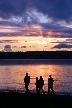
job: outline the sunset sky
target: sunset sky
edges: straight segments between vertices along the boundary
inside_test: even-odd
[[[0,51],[47,51],[68,50],[68,51],[72,50],[72,0],[0,0]]]

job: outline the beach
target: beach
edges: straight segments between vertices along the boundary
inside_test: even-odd
[[[63,108],[63,107],[66,108],[64,107],[72,108],[72,96],[66,95],[53,95],[43,94],[39,94],[33,93],[29,94],[14,92],[0,92],[0,106],[4,107],[5,108],[5,107],[10,108],[10,107],[13,108],[50,108],[48,107],[53,108],[53,107],[56,108],[60,108],[58,107]]]

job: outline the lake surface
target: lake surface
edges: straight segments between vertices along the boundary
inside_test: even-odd
[[[9,60],[0,60],[0,90],[4,91],[15,90],[13,91],[25,92],[24,81],[24,77],[27,71],[31,79],[30,82],[29,89],[33,92],[35,92],[35,78],[38,77],[38,79],[41,75],[42,76],[44,80],[44,91],[46,92],[48,89],[48,85],[47,87],[48,82],[48,78],[50,74],[51,74],[54,79],[54,89],[55,93],[68,94],[72,94],[72,59],[44,59],[45,60],[41,59],[35,60],[36,59],[31,59],[27,60],[29,59],[24,60],[23,58],[23,60],[19,59],[17,60],[13,59],[15,60],[11,60],[7,59]]]

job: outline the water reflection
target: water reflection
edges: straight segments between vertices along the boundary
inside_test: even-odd
[[[31,79],[29,89],[31,90],[35,90],[35,79],[36,77],[40,78],[38,77],[42,76],[45,82],[44,81],[45,86],[44,84],[44,89],[46,92],[48,88],[47,86],[48,82],[48,78],[50,74],[51,74],[55,81],[54,82],[54,90],[57,92],[62,92],[60,91],[67,92],[72,92],[72,69],[71,65],[55,65],[45,64],[47,65],[43,64],[38,64],[33,65],[5,65],[7,66],[3,65],[5,66],[1,65],[0,68],[0,89],[10,89],[23,90],[24,88],[24,77],[27,71]]]

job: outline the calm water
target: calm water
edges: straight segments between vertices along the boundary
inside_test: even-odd
[[[29,88],[33,93],[35,90],[35,79],[37,75],[39,79],[40,76],[43,76],[45,85],[44,84],[44,89],[46,92],[48,88],[47,84],[48,82],[48,78],[50,74],[51,74],[54,79],[54,91],[57,93],[61,93],[72,94],[72,60],[62,60],[64,59],[60,60],[57,59],[53,60],[48,59],[46,60],[41,60],[37,59],[39,60],[0,60],[0,90],[15,90],[23,92],[25,90],[24,85],[24,84],[23,80],[26,73],[27,72],[28,72],[31,79],[30,83]]]

